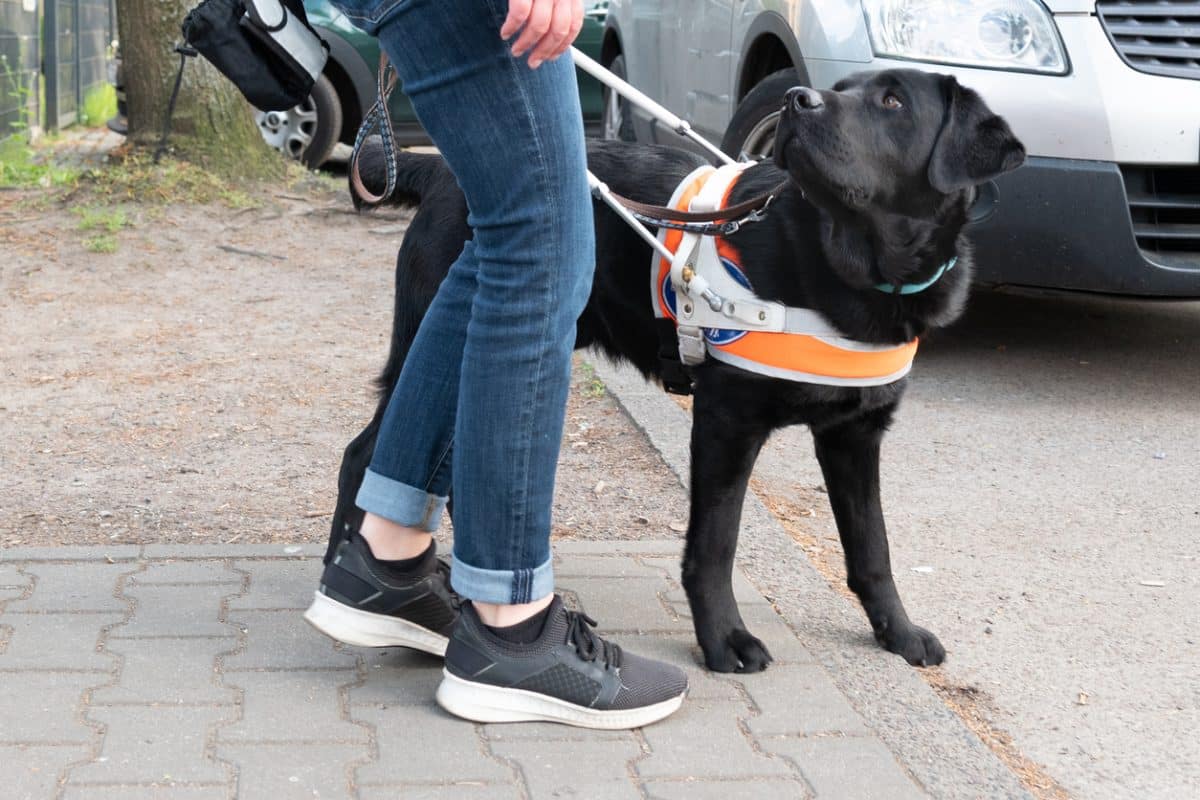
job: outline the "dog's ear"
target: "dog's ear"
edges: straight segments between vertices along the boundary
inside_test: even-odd
[[[945,109],[942,128],[934,145],[928,168],[928,179],[934,188],[945,194],[976,185],[1021,166],[1025,159],[1025,148],[1002,118],[994,114],[975,91],[960,85],[953,76],[943,76],[943,93]]]

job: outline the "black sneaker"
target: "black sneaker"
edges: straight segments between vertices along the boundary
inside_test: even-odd
[[[675,666],[630,654],[594,633],[595,621],[581,613],[567,610],[555,595],[539,640],[524,646],[503,641],[486,629],[473,608],[467,603],[451,635],[442,680],[435,697],[441,706],[454,715],[480,722],[548,721],[595,729],[626,729],[644,726],[668,716],[681,706],[689,685],[685,673]]]
[[[435,546],[431,546],[421,563],[412,573],[398,574],[375,559],[362,536],[354,534],[342,542],[324,571],[312,604],[304,615],[305,619],[322,633],[347,644],[368,647],[402,646],[444,656],[449,635],[459,615],[460,600],[450,587],[450,565],[436,558]]]

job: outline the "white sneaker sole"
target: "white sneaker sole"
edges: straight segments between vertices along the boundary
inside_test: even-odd
[[[347,644],[364,647],[382,647],[401,646],[444,657],[448,642],[446,637],[408,621],[396,617],[373,613],[353,608],[338,602],[317,591],[312,603],[304,615],[305,620],[325,635]]]
[[[643,727],[669,716],[681,706],[686,693],[655,704],[638,708],[618,710],[598,710],[585,707],[539,693],[513,688],[507,688],[469,681],[455,676],[443,668],[443,679],[436,693],[437,702],[448,712],[457,716],[478,722],[510,722],[543,721],[601,730],[617,730]]]

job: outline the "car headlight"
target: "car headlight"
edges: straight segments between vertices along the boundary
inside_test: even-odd
[[[1045,7],[1036,0],[861,0],[875,55],[941,63],[1057,74],[1067,73],[1067,60],[1053,20]]]

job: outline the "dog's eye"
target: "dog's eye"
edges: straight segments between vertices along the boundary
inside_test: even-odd
[[[895,95],[891,93],[887,93],[883,97],[881,102],[884,107],[890,110],[897,110],[903,108],[904,105],[900,99]]]

